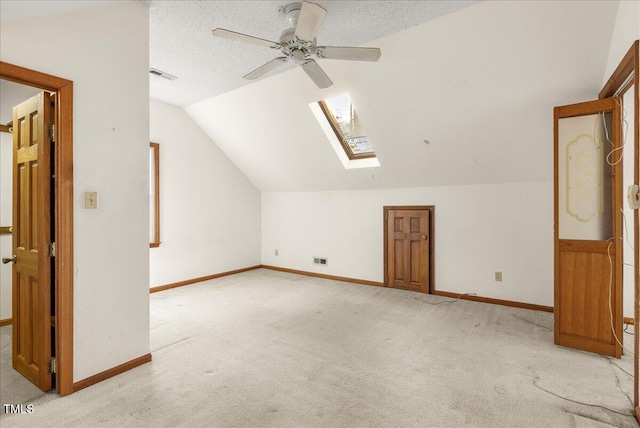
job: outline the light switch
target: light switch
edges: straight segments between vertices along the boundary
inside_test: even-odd
[[[97,192],[86,192],[84,193],[85,197],[85,201],[84,205],[86,209],[96,209],[97,207]]]

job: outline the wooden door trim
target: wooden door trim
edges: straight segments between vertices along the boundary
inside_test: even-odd
[[[582,241],[566,240],[560,239],[558,243],[559,250],[565,252],[585,252],[605,254],[609,254],[613,256],[617,254],[616,250],[616,246],[609,245],[608,241],[596,241],[586,240]]]
[[[477,302],[518,308],[553,313],[555,308],[548,306],[507,300],[485,297],[479,296],[475,294],[465,294],[449,292],[445,291],[433,290],[432,294],[438,296],[446,297],[456,299],[472,301]]]
[[[261,265],[240,270],[243,271],[260,268],[282,272],[294,274],[307,276],[315,278],[328,279],[330,280],[344,282],[361,285],[384,287],[386,285],[380,282],[361,279],[325,274],[282,267],[269,265]],[[229,274],[234,274],[234,272],[230,272]]]
[[[637,39],[627,52],[600,92],[598,96],[599,99],[612,97],[625,81],[631,73],[636,72],[633,80],[637,86],[639,78],[638,73],[638,52],[640,43]],[[624,93],[628,89],[628,85],[622,92]]]
[[[636,160],[634,170],[634,183],[640,183],[640,166],[637,161],[640,157],[640,58],[640,41],[636,40],[627,52],[600,92],[599,98],[612,97],[633,72],[634,99],[635,109],[633,116],[634,120],[634,152]],[[640,335],[634,334],[634,401],[636,418],[640,423],[640,395],[637,381],[640,376],[639,352],[640,348]],[[635,287],[635,326],[640,325],[640,265],[636,262],[634,267]],[[635,235],[634,239],[635,259],[639,260],[640,246],[640,213],[636,209],[634,217],[634,225]],[[628,83],[619,94],[623,95],[630,87]]]
[[[55,229],[56,255],[54,263],[55,273],[56,361],[57,368],[56,381],[56,392],[62,396],[73,393],[73,278],[74,265],[73,246],[73,86],[72,81],[0,61],[0,78],[33,87],[55,92],[57,103],[55,113],[56,133],[55,154]]]
[[[176,282],[153,287],[149,289],[150,294],[153,293],[197,283],[219,278],[221,277],[233,275],[261,268],[267,266],[261,265],[253,266],[219,273],[190,279]]]
[[[435,206],[431,205],[426,206],[383,206],[383,222],[384,226],[383,235],[383,249],[384,274],[383,283],[385,287],[389,287],[388,268],[388,226],[387,222],[388,216],[388,212],[394,210],[425,210],[429,211],[430,220],[429,221],[429,294],[432,294],[435,290],[435,247],[434,243],[435,239]]]
[[[152,361],[152,353],[148,353],[139,357],[89,377],[75,383],[74,388],[74,392],[78,391],[93,385],[137,367]]]

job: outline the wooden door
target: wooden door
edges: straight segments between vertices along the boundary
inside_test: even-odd
[[[622,248],[621,221],[621,173],[620,150],[621,129],[619,100],[612,98],[554,108],[554,220],[555,262],[554,311],[555,323],[554,338],[555,344],[617,357],[621,356],[622,348],[618,342],[623,340],[622,325],[621,252]]]
[[[52,390],[52,376],[49,372],[49,366],[52,355],[52,309],[50,244],[51,240],[51,141],[49,128],[53,122],[51,99],[48,93],[43,92],[13,108],[13,234],[13,247],[15,258],[13,269],[13,331],[13,368],[43,391]]]
[[[432,247],[431,230],[431,218],[432,208],[418,208],[414,209],[401,207],[385,207],[385,216],[386,220],[385,235],[386,257],[385,265],[386,269],[385,282],[388,287],[398,288],[426,293],[430,293],[431,273],[431,251]]]

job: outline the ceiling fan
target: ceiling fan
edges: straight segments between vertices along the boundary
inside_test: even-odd
[[[316,3],[306,2],[289,3],[282,9],[293,27],[283,31],[278,42],[263,39],[224,29],[216,28],[211,32],[216,36],[256,44],[279,50],[283,55],[268,62],[244,76],[245,79],[253,80],[259,78],[288,61],[293,61],[300,66],[321,90],[330,86],[334,83],[313,58],[367,61],[377,61],[382,54],[379,48],[344,47],[340,46],[317,46],[316,35],[323,21],[327,11]]]

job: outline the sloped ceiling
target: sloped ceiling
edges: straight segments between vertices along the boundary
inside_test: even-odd
[[[212,29],[219,27],[253,35],[261,38],[278,41],[281,32],[290,26],[283,11],[284,7],[295,0],[138,0],[149,7],[149,66],[179,77],[172,81],[154,75],[150,75],[150,98],[182,107],[249,84],[242,76],[275,57],[277,53],[267,48],[211,36]],[[316,0],[329,11],[318,33],[319,45],[356,46],[464,8],[481,0],[351,0]],[[11,21],[41,15],[60,13],[90,7],[97,7],[126,0],[1,0],[0,5],[0,22]],[[289,62],[271,73],[276,74],[293,68],[294,64]]]
[[[322,91],[317,89],[300,69],[294,69],[187,107],[186,111],[261,191],[292,191],[387,188],[420,186],[552,181],[553,107],[596,98],[601,85],[617,9],[617,2],[483,2],[443,17],[369,43],[382,49],[382,56],[378,64],[324,60],[320,63],[336,84]],[[349,93],[377,153],[381,167],[345,171],[307,104],[343,93]]]
[[[150,9],[150,66],[177,76],[177,80],[171,81],[155,76],[150,77],[150,97],[174,105],[185,106],[251,83],[241,77],[275,57],[279,54],[268,48],[212,36],[211,31],[219,27],[269,40],[278,41],[282,31],[291,26],[281,9],[293,0],[227,1],[192,1],[144,0]],[[332,0],[314,0],[326,8],[328,12],[317,35],[318,45],[356,46],[442,16],[476,3],[477,0],[452,1],[444,0],[417,1],[361,0],[354,1]],[[276,74],[294,67],[290,62],[271,73]]]

